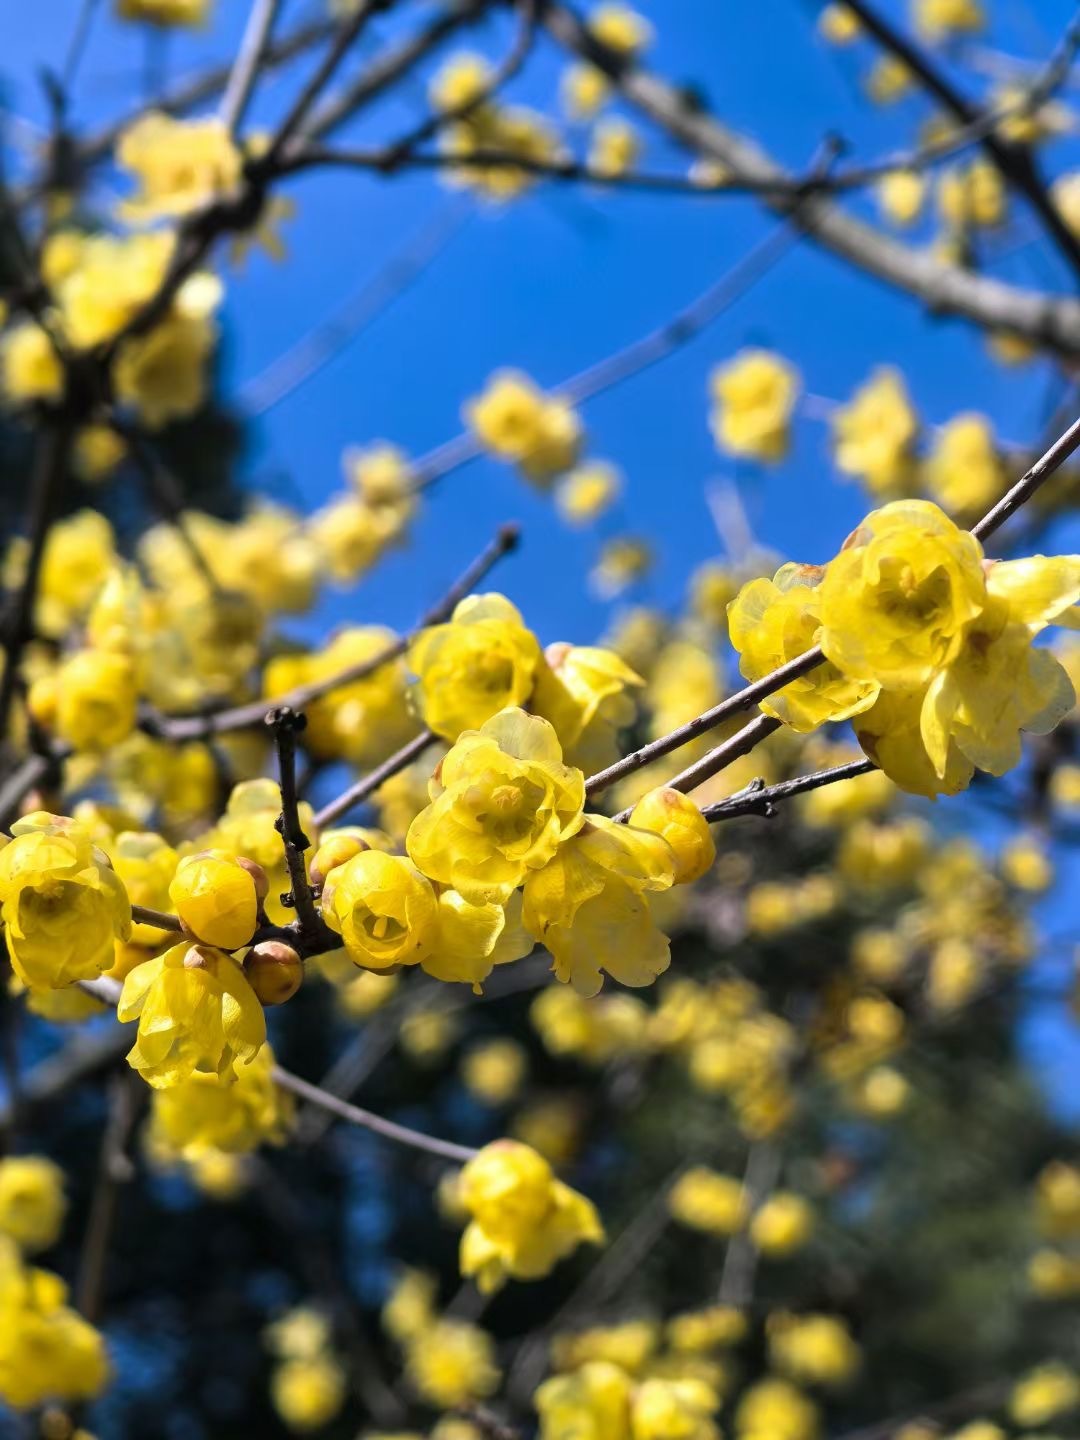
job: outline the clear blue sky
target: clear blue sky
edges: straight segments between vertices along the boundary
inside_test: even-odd
[[[315,507],[339,488],[342,449],[384,437],[418,454],[458,432],[460,406],[497,366],[519,365],[550,386],[662,322],[731,266],[769,227],[752,201],[703,197],[606,195],[550,186],[511,207],[477,213],[419,282],[328,368],[254,427],[246,465],[251,476],[282,472],[306,507]],[[987,358],[981,337],[959,324],[934,320],[913,304],[804,245],[713,328],[671,360],[586,407],[591,453],[621,465],[629,484],[619,523],[653,540],[659,561],[646,598],[675,606],[692,567],[718,550],[703,495],[708,480],[734,473],[713,447],[706,421],[705,382],[710,367],[748,342],[773,346],[800,367],[807,391],[844,398],[879,363],[900,365],[922,414],[933,423],[970,408],[990,413],[1003,436],[1025,442],[1038,434],[1052,378],[1046,366],[1004,371]],[[725,119],[754,132],[792,167],[805,166],[825,130],[838,131],[867,159],[910,141],[924,110],[918,101],[875,112],[857,93],[867,53],[837,54],[814,35],[815,5],[797,0],[639,0],[660,33],[651,60],[661,72],[704,89]],[[381,269],[453,196],[430,174],[384,181],[354,173],[311,176],[290,188],[300,208],[287,232],[294,259],[282,270],[259,256],[230,284],[223,377],[230,388],[249,380]],[[438,487],[418,522],[413,549],[389,558],[359,590],[329,602],[328,616],[407,625],[503,518],[524,522],[525,548],[499,575],[543,639],[591,640],[605,627],[609,609],[585,593],[597,537],[564,530],[547,501],[526,490],[505,468],[482,460]],[[787,463],[764,474],[747,467],[738,476],[757,538],[793,559],[825,560],[867,507],[856,487],[836,484],[822,425],[802,419]],[[56,65],[78,8],[76,0],[49,0],[8,15],[1,64],[13,113],[40,122],[44,110],[33,76],[40,65]],[[95,30],[75,99],[75,119],[92,124],[127,106],[139,95],[147,60],[139,37],[104,13]],[[1044,57],[1073,12],[1071,0],[992,0],[995,45]],[[166,62],[175,77],[230,53],[248,8],[241,0],[218,0],[219,21],[206,33],[175,38]],[[1040,1010],[1032,1022],[1033,1046],[1063,1095],[1080,1062],[1075,1040]],[[511,96],[551,109],[560,67],[551,48],[542,50]],[[1064,283],[1052,260],[1032,247],[1018,249],[1002,267],[1008,278],[1034,285]],[[420,113],[418,90],[371,113],[352,138],[384,136]],[[497,56],[510,35],[502,22],[475,32],[471,44]],[[1059,933],[1073,923],[1073,908],[1060,896],[1048,909],[1047,929]],[[1049,152],[1053,168],[1080,163],[1080,147],[1071,139]],[[680,158],[652,137],[646,152],[651,169]],[[294,0],[283,7],[286,25],[312,12]],[[403,7],[410,24],[431,8],[416,2]],[[402,23],[396,16],[377,27],[383,37]]]

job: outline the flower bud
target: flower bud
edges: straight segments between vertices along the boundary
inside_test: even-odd
[[[259,942],[249,951],[244,963],[246,977],[260,1002],[266,1006],[284,1003],[296,993],[303,981],[304,969],[300,955],[293,947],[281,941],[268,940]]]
[[[340,832],[328,835],[319,846],[311,860],[309,870],[311,882],[317,886],[323,886],[331,870],[353,858],[357,854],[370,848],[368,842],[357,836]]]
[[[250,874],[255,884],[257,901],[260,905],[264,903],[269,892],[269,880],[264,869],[259,863],[244,856],[236,856],[236,862]]]
[[[709,827],[697,806],[684,795],[672,788],[656,788],[644,796],[631,813],[630,824],[656,833],[668,842],[675,856],[675,884],[690,883],[705,874],[714,862],[716,851]]]

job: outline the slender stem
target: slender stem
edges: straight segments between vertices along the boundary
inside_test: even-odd
[[[272,169],[280,156],[319,98],[353,44],[374,14],[386,7],[387,0],[359,0],[355,10],[344,20],[327,53],[290,108],[274,137],[265,158],[267,168]]]
[[[352,1124],[362,1127],[390,1141],[458,1163],[465,1163],[478,1153],[477,1149],[442,1140],[388,1120],[372,1112],[345,1101],[279,1066],[274,1066],[272,1073],[273,1079],[280,1087]]]
[[[242,123],[257,83],[281,4],[281,0],[253,0],[241,44],[226,86],[219,110],[220,119],[231,135],[235,135]]]
[[[182,933],[182,927],[181,922],[177,916],[147,907],[132,905],[132,918],[134,922],[148,925],[161,929]]]
[[[425,729],[342,794],[322,808],[314,817],[314,825],[320,830],[330,825],[379,789],[382,784],[405,768],[422,754],[438,738],[429,730]]]
[[[191,532],[185,513],[185,501],[182,488],[176,476],[165,466],[137,428],[114,415],[109,420],[110,427],[124,443],[145,481],[151,496],[161,513],[175,528],[189,554],[193,565],[213,595],[220,599],[221,588],[217,578]]]
[[[737,714],[751,708],[792,681],[802,677],[824,662],[825,658],[819,646],[814,647],[669,733],[632,752],[586,780],[586,794],[591,798],[619,780],[685,744]]]
[[[768,786],[756,781],[728,798],[701,809],[706,821],[713,822],[749,815],[772,816],[776,802],[873,772],[878,768],[870,759],[864,759],[825,769]]]
[[[972,529],[971,533],[982,542],[993,534],[1018,510],[1022,507],[1080,446],[1080,418],[1078,418],[1046,451]]]
[[[702,759],[664,783],[664,787],[686,793],[712,778],[736,760],[744,756],[783,726],[780,721],[765,715],[760,715],[705,755]],[[617,822],[626,823],[633,812],[631,806],[613,817]]]
[[[320,930],[321,924],[306,873],[304,854],[311,844],[299,821],[299,798],[296,779],[296,741],[306,724],[305,717],[287,706],[279,706],[266,715],[266,724],[273,732],[279,759],[279,778],[282,809],[275,826],[282,838],[286,863],[291,883],[291,894],[283,899],[295,909],[302,939],[309,940]]]

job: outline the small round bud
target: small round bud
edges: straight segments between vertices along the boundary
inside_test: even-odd
[[[357,854],[370,848],[368,842],[357,836],[341,833],[328,835],[318,847],[310,863],[310,879],[315,886],[323,886],[331,870],[353,858]]]
[[[236,856],[236,863],[249,873],[254,881],[257,900],[260,905],[264,902],[269,892],[269,880],[263,867],[258,863],[244,856]]]
[[[299,989],[303,979],[304,967],[298,952],[288,944],[274,939],[260,942],[251,948],[244,961],[245,974],[254,992],[264,1006],[281,1004],[290,999]]]
[[[183,968],[191,970],[208,968],[208,964],[204,946],[194,944],[186,952],[183,962]]]

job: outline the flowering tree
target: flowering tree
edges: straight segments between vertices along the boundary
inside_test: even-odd
[[[0,204],[6,539],[0,680],[0,920],[9,972],[3,1011],[6,1155],[0,1161],[0,1396],[12,1436],[434,1435],[440,1440],[714,1440],[887,1440],[996,1440],[1074,1428],[1079,1404],[1080,1162],[1017,1052],[1017,1009],[1054,942],[1036,934],[1030,905],[1050,884],[1080,791],[1075,755],[1080,555],[1053,553],[1075,494],[1075,364],[1080,344],[1080,174],[1047,166],[1049,143],[1077,129],[1068,101],[1080,15],[1047,57],[987,50],[981,0],[914,0],[909,13],[856,0],[822,6],[805,43],[849,50],[871,103],[913,98],[918,137],[859,161],[829,136],[796,174],[649,62],[655,27],[621,2],[583,13],[559,0],[352,0],[300,21],[281,0],[253,0],[233,59],[173,82],[162,39],[222,21],[205,0],[82,0],[57,74],[45,76],[52,129],[27,155],[11,140]],[[215,394],[214,361],[230,269],[255,245],[281,258],[293,176],[361,170],[385,179],[433,169],[478,208],[526,204],[547,185],[645,191],[666,207],[752,197],[775,226],[691,306],[617,353],[547,390],[514,368],[461,395],[464,431],[426,456],[375,438],[345,458],[346,486],[322,509],[299,514],[236,482],[228,394]],[[845,404],[803,392],[804,358],[747,347],[710,370],[708,419],[719,451],[755,473],[783,465],[797,415],[829,424],[835,471],[864,485],[871,510],[849,535],[782,565],[752,538],[736,485],[714,497],[727,554],[697,570],[678,614],[638,605],[614,616],[607,636],[544,644],[544,596],[492,589],[522,536],[477,514],[476,559],[405,635],[356,602],[346,626],[317,633],[325,589],[351,588],[409,535],[433,485],[484,456],[548,497],[569,526],[592,526],[617,500],[620,469],[591,454],[582,407],[688,344],[799,244],[818,246],[925,306],[980,330],[1004,366],[1040,358],[1061,388],[1044,436],[1006,446],[978,413],[922,425],[898,370],[882,365]],[[146,30],[149,99],[94,134],[70,122],[84,55],[104,24]],[[431,241],[397,259],[354,315],[317,329],[264,380],[262,406],[315,377],[343,339],[439,255]],[[1004,277],[1015,210],[1069,283],[1036,292]],[[620,533],[599,546],[593,581],[608,598],[634,594],[650,547]],[[547,114],[507,99],[554,55],[561,75]],[[356,128],[385,96],[401,103],[372,128]]]

